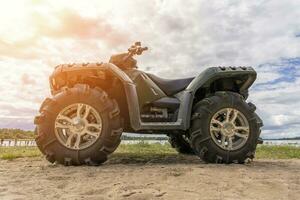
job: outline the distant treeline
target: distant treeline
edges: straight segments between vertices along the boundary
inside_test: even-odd
[[[26,131],[19,129],[11,129],[3,128],[1,129],[0,130],[0,139],[34,139],[35,135],[34,137],[34,132],[32,131]]]

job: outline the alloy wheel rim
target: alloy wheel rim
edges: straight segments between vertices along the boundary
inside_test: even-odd
[[[209,129],[212,138],[215,143],[221,148],[225,150],[230,151],[236,150],[242,148],[246,143],[249,137],[250,133],[250,129],[248,121],[242,112],[236,109],[232,108],[225,108],[216,112],[211,119]]]
[[[55,122],[55,133],[58,140],[61,144],[70,149],[78,150],[86,148],[90,146],[95,143],[100,136],[102,131],[102,120],[100,114],[96,110],[96,109],[89,105],[82,103],[75,103],[64,108],[57,116]]]

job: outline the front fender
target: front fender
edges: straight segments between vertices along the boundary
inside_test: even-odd
[[[105,69],[106,71],[107,67],[105,67],[104,63],[85,63],[77,64],[73,63],[75,64],[63,64],[56,66],[52,74],[50,75],[49,80],[51,92],[52,96],[59,92],[61,88],[66,87],[64,86],[71,87],[78,83],[82,83],[82,80],[83,82],[85,78],[90,78],[88,79],[95,78],[105,80],[106,76]]]
[[[86,81],[94,79],[98,84],[103,83],[110,85],[111,84],[108,78],[110,76],[114,77],[121,81],[124,87],[125,92],[126,96],[126,100],[123,100],[128,107],[130,120],[131,125],[134,130],[142,129],[143,126],[140,119],[140,113],[138,103],[138,98],[135,85],[126,73],[112,63],[88,63],[84,64],[63,64],[57,66],[52,74],[49,78],[52,96],[60,92],[62,88],[67,87],[72,87],[76,84],[81,83],[85,83]]]

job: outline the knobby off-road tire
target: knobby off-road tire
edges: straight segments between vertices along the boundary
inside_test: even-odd
[[[79,84],[71,88],[67,88],[57,94],[51,98],[46,98],[42,104],[40,110],[40,116],[35,117],[36,131],[37,135],[36,140],[37,145],[40,150],[46,157],[46,159],[52,163],[56,161],[57,162],[66,165],[80,165],[84,164],[89,165],[98,165],[106,161],[109,154],[115,151],[120,142],[120,137],[122,133],[122,122],[118,105],[116,101],[109,98],[105,92],[99,88],[91,88],[87,85]],[[96,137],[95,141],[83,148],[79,148],[79,145],[74,145],[74,148],[69,148],[69,145],[66,146],[59,137],[56,131],[56,120],[60,113],[71,105],[78,105],[76,104],[86,105],[85,109],[90,108],[95,116],[100,116],[102,124],[100,133]]]
[[[169,136],[169,140],[168,140],[172,147],[173,148],[175,148],[178,153],[184,154],[188,154],[192,155],[195,154],[194,151],[190,145],[190,143],[185,139],[183,135],[175,134]]]
[[[253,159],[254,157],[259,136],[261,131],[260,128],[263,124],[261,120],[255,112],[256,107],[251,103],[246,103],[243,97],[237,93],[229,92],[217,92],[212,96],[204,99],[194,105],[191,126],[191,145],[198,156],[203,160],[210,163],[244,163],[246,159]],[[247,121],[248,129],[248,135],[246,140],[242,146],[237,149],[225,149],[226,145],[228,146],[229,142],[221,142],[216,142],[214,137],[217,137],[218,130],[218,125],[214,125],[211,128],[211,121],[217,113],[227,108],[240,114],[241,121]],[[210,129],[216,130],[217,133],[213,132],[215,135],[211,134]],[[224,148],[220,145],[218,143],[224,144]],[[231,138],[231,145],[233,142]],[[237,133],[241,135],[243,133]]]

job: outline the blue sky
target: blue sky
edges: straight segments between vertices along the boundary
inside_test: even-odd
[[[10,0],[0,6],[0,110],[0,127],[33,129],[33,118],[44,98],[49,95],[48,77],[56,65],[62,63],[107,61],[111,54],[123,51],[133,42],[139,40],[151,49],[138,59],[140,69],[168,78],[176,78],[194,76],[210,66],[252,66],[258,71],[258,77],[250,92],[249,100],[257,105],[257,111],[264,121],[263,137],[289,137],[300,136],[300,76],[300,2],[296,0],[274,0],[270,1],[264,0],[249,1],[243,0],[206,1],[202,0],[181,1],[177,0],[158,0],[148,1],[144,0],[104,1],[92,0],[88,2],[76,0],[71,3],[67,0],[56,1],[46,0],[41,1],[21,0]]]
[[[283,137],[298,136],[300,135],[298,131],[300,127],[299,112],[300,87],[299,83],[300,77],[300,57],[294,58],[281,58],[277,63],[267,63],[259,65],[257,68],[258,73],[270,72],[271,79],[268,78],[266,81],[262,80],[251,88],[251,99],[256,102],[259,108],[258,111],[264,120],[265,124],[263,133],[265,137]]]

